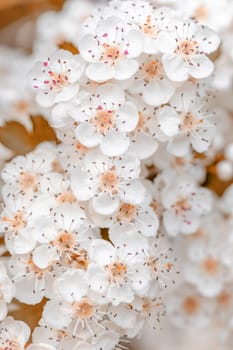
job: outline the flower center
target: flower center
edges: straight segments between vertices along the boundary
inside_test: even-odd
[[[123,221],[125,219],[129,220],[133,220],[136,216],[137,213],[136,208],[135,206],[127,203],[124,203],[120,206],[119,211],[117,216],[117,220],[119,221]]]
[[[27,264],[28,271],[34,273],[38,279],[43,279],[44,275],[48,272],[51,271],[51,266],[48,267],[43,269],[38,267],[33,261],[32,258],[29,258]]]
[[[176,215],[177,215],[182,212],[190,210],[192,207],[187,198],[181,198],[172,206],[175,210],[176,211]]]
[[[162,67],[161,63],[156,60],[152,60],[148,62],[142,67],[142,70],[144,77],[145,82],[148,83],[156,77],[159,78],[163,77],[162,76]]]
[[[76,142],[75,147],[76,150],[84,154],[86,154],[88,152],[88,148],[79,142]]]
[[[185,313],[189,315],[193,315],[198,311],[199,307],[199,303],[197,299],[193,296],[188,296],[190,297],[186,297],[184,301],[182,306]]]
[[[219,262],[215,259],[211,257],[209,257],[202,262],[202,267],[203,269],[207,274],[214,275],[218,272],[219,266]]]
[[[115,262],[111,264],[106,266],[106,268],[109,273],[109,277],[110,281],[114,283],[119,282],[124,282],[126,278],[127,274],[127,269],[126,265],[120,262]]]
[[[110,170],[100,175],[99,182],[99,186],[101,191],[110,192],[108,193],[116,194],[118,189],[119,180],[117,175],[115,171],[114,170]]]
[[[96,114],[92,121],[96,126],[100,133],[101,132],[102,134],[106,134],[106,132],[110,129],[114,127],[114,112],[109,110],[110,111],[99,109]]]
[[[61,232],[58,237],[53,243],[59,250],[64,251],[68,250],[74,247],[75,243],[75,240],[73,234],[65,231],[63,232]]]
[[[176,54],[180,54],[185,57],[184,58],[188,59],[192,57],[193,56],[198,53],[198,49],[199,47],[197,41],[189,40],[182,40],[181,42],[180,40],[175,51]]]
[[[20,344],[15,340],[6,339],[6,343],[5,345],[7,346],[1,347],[0,346],[0,350],[20,350],[22,348]]]
[[[89,259],[87,251],[83,249],[78,252],[72,253],[66,252],[63,257],[64,259],[64,263],[68,266],[72,268],[78,269],[87,270],[89,262]]]
[[[152,16],[148,15],[146,21],[141,28],[143,32],[146,36],[148,36],[152,38],[156,38],[158,34],[158,28],[154,25],[152,24],[151,17]]]
[[[231,299],[231,294],[227,292],[222,292],[222,294],[221,292],[217,298],[217,300],[220,306],[224,307],[228,307],[230,303]]]
[[[24,221],[24,216],[23,212],[20,212],[20,211],[11,218],[3,217],[2,220],[4,222],[9,222],[9,223],[14,231],[17,231],[22,228],[25,227],[26,223],[25,219]]]
[[[104,62],[109,64],[112,66],[116,65],[118,62],[124,58],[124,54],[123,54],[119,45],[110,45],[106,43],[105,42],[102,46],[104,50],[103,54],[102,59]]]
[[[72,203],[76,202],[76,198],[72,192],[73,191],[66,191],[64,192],[59,195],[58,194],[57,200],[60,204],[64,203],[68,203],[72,204]]]
[[[26,191],[24,190],[32,189],[35,193],[38,189],[37,188],[37,182],[36,175],[32,173],[28,172],[22,172],[20,175],[20,181],[19,179],[21,190]]]
[[[82,319],[90,318],[93,314],[95,310],[93,305],[90,301],[89,299],[84,299],[79,302],[74,303],[75,312],[77,317],[77,318]]]
[[[190,132],[196,127],[200,124],[203,123],[203,119],[196,119],[194,115],[190,113],[186,113],[181,115],[182,119],[182,123],[181,124],[180,129],[185,132]]]
[[[62,91],[64,87],[66,87],[69,83],[68,74],[67,76],[66,72],[60,73],[58,73],[51,71],[48,72],[50,80],[44,80],[44,84],[47,85],[50,90],[55,90],[56,92],[60,92]]]

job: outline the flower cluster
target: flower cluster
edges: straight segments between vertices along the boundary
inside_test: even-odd
[[[177,1],[151,1],[113,0],[106,4],[72,0],[67,2],[61,13],[45,13],[38,20],[32,56],[25,58],[18,52],[18,62],[24,62],[26,68],[19,73],[13,62],[0,89],[8,96],[4,85],[9,85],[9,99],[3,97],[6,121],[15,119],[12,107],[16,103],[23,108],[23,125],[31,130],[32,126],[31,116],[42,114],[56,133],[57,143],[43,142],[29,153],[17,156],[5,164],[1,174],[3,182],[1,190],[2,204],[0,227],[5,242],[1,252],[8,252],[0,268],[0,349],[52,350],[103,350],[126,349],[131,339],[142,332],[143,327],[157,329],[167,306],[168,319],[181,328],[187,325],[205,327],[213,317],[220,323],[232,326],[231,299],[232,282],[232,187],[228,188],[223,197],[219,199],[206,185],[206,176],[213,172],[226,181],[233,177],[232,135],[230,131],[233,126],[229,114],[233,107],[226,104],[226,91],[231,90],[233,73],[232,54],[227,46],[231,36],[225,34],[233,20],[233,9],[230,0],[223,6],[214,1]],[[27,324],[7,316],[7,309],[13,298],[22,303],[33,305],[45,302],[39,324],[32,332],[32,344],[26,347],[30,334]],[[15,86],[13,78],[17,73],[20,78],[33,60],[28,78],[31,89]],[[179,254],[183,282],[167,297],[165,290],[177,280],[178,269],[176,256]],[[227,16],[223,24],[219,19],[219,11]],[[231,76],[222,60],[231,67]],[[227,81],[221,77],[227,69]],[[23,105],[23,93],[27,102]],[[228,312],[219,311],[225,307]]]

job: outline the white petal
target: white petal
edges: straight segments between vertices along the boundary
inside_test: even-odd
[[[92,203],[93,208],[98,214],[107,215],[113,214],[119,207],[120,201],[118,196],[117,195],[113,196],[107,193],[102,193],[97,197],[93,198]]]
[[[122,184],[121,187],[121,191],[120,196],[122,201],[133,204],[138,204],[142,203],[145,198],[145,194],[146,192],[145,188],[139,180],[136,180],[132,181],[127,184]]]
[[[118,80],[124,80],[128,79],[133,76],[136,72],[139,66],[139,63],[135,60],[127,59],[123,59],[125,60],[121,60],[117,65],[115,71],[114,78]]]
[[[174,137],[171,141],[169,141],[167,148],[168,152],[178,157],[182,157],[188,153],[189,147],[190,141],[189,143],[189,138],[182,134],[178,134],[178,135]]]
[[[192,59],[194,60],[193,61],[193,64],[188,66],[190,67],[188,69],[191,76],[197,79],[201,79],[207,77],[212,73],[214,69],[214,65],[212,61],[207,57],[203,55]]]
[[[171,137],[177,134],[179,130],[180,119],[178,115],[174,110],[173,108],[168,107],[164,107],[158,111],[158,117],[157,115],[158,122],[163,133],[169,137]]]
[[[188,73],[188,68],[184,60],[181,56],[177,55],[171,55],[173,54],[169,55],[164,55],[162,59],[163,64],[165,72],[169,79],[173,81],[178,81],[178,82],[187,80],[189,76]]]
[[[118,156],[126,152],[128,148],[130,143],[129,138],[122,134],[122,133],[112,130],[111,129],[106,135],[103,139],[103,140],[100,146],[100,150],[106,155],[111,157],[114,156]]]
[[[167,79],[163,79],[161,80],[156,80],[152,82],[147,86],[143,92],[143,98],[146,103],[152,106],[159,106],[159,105],[167,103],[173,94],[175,90],[175,89],[171,82],[170,83]]]
[[[113,78],[115,73],[115,69],[112,67],[104,63],[98,62],[97,63],[93,63],[89,64],[86,70],[86,74],[88,78],[94,81],[101,82],[103,82],[109,80]]]
[[[77,199],[81,201],[85,201],[91,199],[95,194],[95,182],[88,176],[91,176],[87,173],[78,168],[78,169],[72,172],[71,177],[71,187],[73,192],[77,198]]]
[[[138,111],[136,107],[133,103],[129,102],[126,102],[122,107],[118,109],[116,117],[116,124],[120,131],[125,132],[129,132],[135,129],[138,123],[139,117],[138,115]]]
[[[103,266],[108,265],[115,256],[115,250],[112,244],[102,239],[98,239],[94,241],[93,241],[91,245],[90,252],[90,256],[91,260],[97,263],[98,265]]]
[[[97,133],[97,131],[94,125],[87,123],[80,123],[75,130],[75,133],[76,137],[80,143],[87,147],[94,147],[100,144],[101,140],[101,135]]]

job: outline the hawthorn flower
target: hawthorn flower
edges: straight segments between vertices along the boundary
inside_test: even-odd
[[[189,285],[183,285],[182,288],[170,297],[167,304],[167,309],[170,319],[176,326],[180,328],[189,327],[201,328],[207,326],[210,321],[212,316],[214,312],[215,307],[214,303],[210,298],[209,300],[205,298],[198,293]]]
[[[146,294],[149,286],[150,276],[146,267],[143,266],[142,261],[142,257],[133,247],[132,251],[129,246],[123,244],[118,247],[114,247],[111,243],[100,240],[94,240],[90,249],[90,257],[92,262],[89,266],[88,271],[88,280],[91,288],[96,291],[103,294],[107,301],[111,301],[113,305],[118,305],[122,302],[129,303],[133,301],[135,295],[142,296]]]
[[[161,55],[141,55],[138,61],[140,65],[138,70],[135,74],[132,79],[132,84],[129,88],[130,92],[141,94],[144,102],[150,106],[158,106],[167,103],[175,91],[175,86],[173,82],[168,79],[165,73],[161,59]]]
[[[46,303],[43,313],[43,321],[50,326],[58,330],[61,329],[68,330],[68,332],[74,336],[79,336],[84,339],[91,335],[92,335],[101,330],[101,324],[103,321],[106,314],[106,306],[99,303],[97,299],[88,292],[88,284],[82,271],[73,271],[71,270],[64,274],[56,280],[56,298]]]
[[[159,49],[163,54],[162,60],[164,69],[170,80],[177,81],[186,81],[190,76],[196,79],[200,79],[208,77],[214,71],[214,66],[212,62],[208,57],[208,55],[217,50],[220,41],[217,35],[209,28],[194,21],[188,20],[184,22],[178,21],[174,21],[174,24],[169,29],[169,31],[162,31],[159,35],[157,41],[157,45]]]
[[[167,151],[176,156],[181,157],[187,154],[189,149],[189,145],[191,144],[194,150],[199,153],[206,152],[215,134],[216,129],[215,128],[214,122],[211,122],[211,117],[213,113],[211,114],[202,99],[198,97],[198,95],[192,85],[188,83],[179,90],[176,93],[170,100],[170,106],[165,106],[158,110],[157,119],[158,125],[163,141],[168,140]]]
[[[29,304],[35,304],[40,303],[44,296],[50,297],[53,293],[52,284],[55,278],[55,274],[56,266],[52,263],[45,268],[41,268],[37,266],[34,262],[31,254],[24,254],[16,255],[16,254],[10,258],[8,267],[13,281],[16,289],[15,298],[24,303]]]
[[[24,350],[30,335],[30,329],[27,324],[21,321],[17,321],[15,320],[11,317],[6,317],[0,324],[0,346],[4,349],[14,350],[15,349]]]
[[[83,62],[78,55],[73,55],[69,52],[64,50],[59,50],[46,60],[38,62],[36,64],[30,73],[30,80],[32,88],[36,91],[36,99],[39,104],[44,107],[50,107],[59,102],[63,102],[72,99],[77,93],[79,89],[78,79],[82,76],[84,68]]]
[[[124,91],[119,87],[112,84],[107,84],[97,88],[95,94],[86,97],[82,100],[79,106],[73,110],[73,117],[78,124],[75,130],[76,137],[81,144],[87,147],[95,147],[99,145],[101,152],[109,156],[117,156],[126,152],[130,144],[129,138],[127,134],[135,129],[138,123],[138,114],[137,107],[130,101],[126,101]]]
[[[180,180],[177,180],[176,184],[170,184],[165,187],[162,192],[162,203],[164,207],[163,220],[164,225],[168,234],[172,236],[176,236],[178,234],[190,234],[196,232],[200,224],[200,220],[201,216],[206,214],[211,211],[212,203],[212,199],[211,192],[207,189],[198,186],[194,183],[188,182],[181,178]]]
[[[86,34],[78,43],[78,45],[82,58],[89,63],[86,70],[86,75],[92,80],[99,82],[103,82],[114,78],[117,80],[124,80],[130,78],[137,70],[139,65],[136,59],[143,51],[144,43],[143,35],[139,30],[130,28],[129,26],[120,19],[116,17],[110,17],[99,22],[94,34]]]
[[[159,50],[157,46],[157,39],[160,32],[167,29],[169,22],[174,20],[172,19],[176,17],[176,12],[168,7],[162,7],[157,9],[148,2],[146,1],[136,1],[138,2],[130,1],[124,1],[119,3],[117,15],[121,17],[129,23],[133,23],[133,26],[139,29],[142,33],[144,37],[144,47],[143,52],[150,54],[157,54]]]
[[[108,158],[97,151],[93,151],[88,153],[84,161],[84,166],[80,168],[76,168],[71,175],[71,187],[77,199],[81,201],[86,201],[91,200],[92,208],[98,213],[104,215],[109,215],[115,212],[120,207],[120,200],[132,204],[140,204],[144,199],[145,193],[145,189],[139,179],[138,179],[140,171],[139,162],[133,155],[125,155],[121,157]]]
[[[1,262],[0,264],[0,311],[0,320],[3,320],[7,315],[7,304],[9,304],[12,300],[14,296],[15,292],[15,287],[14,285],[8,276],[7,272],[3,264]]]
[[[33,252],[33,262],[40,268],[47,268],[51,263],[56,261],[65,264],[70,267],[74,266],[81,269],[86,269],[89,261],[88,254],[89,245],[93,239],[98,237],[98,228],[94,229],[92,225],[88,223],[84,212],[80,206],[66,203],[53,211],[52,216],[52,225],[42,232],[40,238],[38,238],[41,244],[36,247]]]

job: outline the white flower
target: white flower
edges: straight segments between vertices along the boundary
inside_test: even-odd
[[[53,170],[53,165],[56,159],[56,153],[49,150],[47,150],[46,156],[45,156],[43,147],[42,149],[38,148],[37,150],[24,156],[19,156],[14,158],[11,162],[7,164],[2,171],[1,176],[4,181],[5,185],[2,192],[7,193],[14,194],[18,192],[18,195],[25,196],[32,198],[40,189],[40,177]]]
[[[161,60],[161,55],[141,55],[138,61],[140,65],[138,70],[135,74],[132,79],[132,85],[128,87],[131,92],[136,93],[142,94],[144,102],[151,106],[158,106],[167,103],[175,91],[175,86],[173,82],[168,79],[164,71],[163,66]]]
[[[25,348],[26,342],[28,341],[30,334],[30,329],[26,323],[19,321],[14,320],[12,317],[7,317],[5,320],[0,323],[0,344],[1,348],[12,350],[10,349],[24,350]]]
[[[33,252],[33,262],[40,268],[46,268],[53,262],[58,261],[67,266],[78,268],[86,270],[88,263],[88,250],[91,240],[98,237],[98,229],[93,229],[93,225],[89,224],[86,218],[85,213],[79,205],[64,204],[52,212],[52,220],[51,227],[48,226],[45,230],[41,232],[41,237],[37,239],[42,243],[36,247]]]
[[[91,288],[96,291],[103,294],[104,298],[112,302],[113,305],[117,305],[123,302],[129,303],[133,301],[135,295],[144,296],[149,288],[150,275],[146,267],[143,266],[142,257],[133,247],[126,243],[115,247],[111,244],[103,240],[97,240],[92,243],[90,251],[90,257],[92,262],[89,266],[88,271],[88,280]]]
[[[170,153],[176,156],[181,157],[188,153],[190,143],[194,150],[200,153],[207,151],[208,148],[215,134],[216,130],[215,126],[210,117],[214,115],[209,110],[205,100],[201,99],[196,92],[196,90],[191,84],[187,83],[177,91],[170,101],[170,107],[166,106],[162,108],[158,111],[157,120],[158,126],[164,140],[168,140],[168,144],[167,148]]]
[[[145,190],[139,179],[138,179],[140,171],[139,161],[134,156],[125,154],[123,157],[108,158],[97,151],[93,151],[88,153],[84,161],[84,166],[73,171],[71,175],[71,187],[78,200],[85,201],[90,200],[94,210],[98,213],[104,215],[109,215],[115,212],[119,208],[121,200],[131,204],[139,204],[144,200]]]
[[[210,75],[214,71],[214,66],[210,59],[206,56],[218,49],[219,43],[219,37],[210,29],[193,21],[179,22],[174,20],[174,24],[171,26],[170,31],[160,33],[157,40],[157,45],[159,49],[163,54],[162,60],[165,71],[167,75],[171,80],[178,81],[182,81],[187,80],[190,76],[197,79],[201,79]]]
[[[148,2],[144,1],[123,1],[119,3],[117,15],[121,16],[127,23],[132,23],[133,27],[138,28],[143,33],[145,42],[143,52],[150,54],[158,54],[157,40],[159,33],[166,28],[176,15],[175,11],[167,7],[163,7],[156,9]]]
[[[44,296],[50,297],[53,291],[51,287],[53,281],[55,277],[55,273],[54,273],[56,266],[51,263],[50,265],[42,269],[35,265],[32,258],[32,254],[26,254],[16,255],[16,254],[10,258],[8,267],[16,288],[15,298],[24,303],[33,305],[38,303],[42,300]]]
[[[3,320],[7,315],[7,304],[9,304],[12,300],[14,296],[15,292],[15,287],[11,280],[10,279],[7,274],[7,272],[3,264],[1,262],[0,264],[0,320]]]
[[[83,72],[84,66],[82,61],[79,56],[72,55],[70,52],[63,50],[59,50],[49,58],[43,62],[37,62],[35,66],[30,73],[30,82],[33,89],[35,89],[37,102],[44,107],[50,107],[56,103],[66,101],[72,99],[79,89],[78,79],[80,78]]]
[[[50,208],[49,204],[50,200],[49,197],[42,195],[38,198],[29,201],[19,197],[16,192],[16,196],[10,196],[4,197],[5,204],[3,212],[1,214],[0,227],[3,232],[5,232],[5,242],[8,249],[12,254],[22,254],[29,253],[34,248],[41,233],[50,223],[50,216],[49,218]]]
[[[97,87],[95,94],[88,96],[83,99],[78,107],[73,109],[72,116],[78,124],[75,131],[76,137],[80,143],[87,147],[94,147],[100,145],[100,150],[105,154],[109,156],[116,156],[126,152],[130,143],[128,133],[136,128],[138,121],[138,113],[137,108],[131,101],[126,101],[123,90],[118,86],[111,84],[107,84],[98,88]]]
[[[172,322],[175,326],[180,328],[189,327],[201,328],[207,326],[210,321],[214,311],[215,304],[211,299],[207,299],[198,294],[195,289],[188,285],[181,285],[180,289],[175,293],[171,295],[167,303],[167,309],[169,317]]]
[[[195,232],[198,228],[200,224],[200,220],[201,216],[206,214],[211,211],[212,203],[212,199],[211,192],[205,188],[199,187],[194,183],[181,178],[182,179],[177,179],[177,183],[170,184],[163,189],[162,194],[162,203],[164,206],[163,222],[165,226],[166,230],[169,235],[174,236],[178,234],[190,234]]]
[[[135,58],[139,56],[143,50],[144,42],[143,34],[139,30],[133,29],[118,18],[114,17],[109,17],[108,19],[100,21],[95,31],[95,34],[87,34],[79,41],[78,45],[81,55],[89,64],[87,67],[86,72],[87,76],[92,80],[100,82],[106,81],[114,78],[118,80],[124,80],[130,78],[137,70],[139,65]]]

